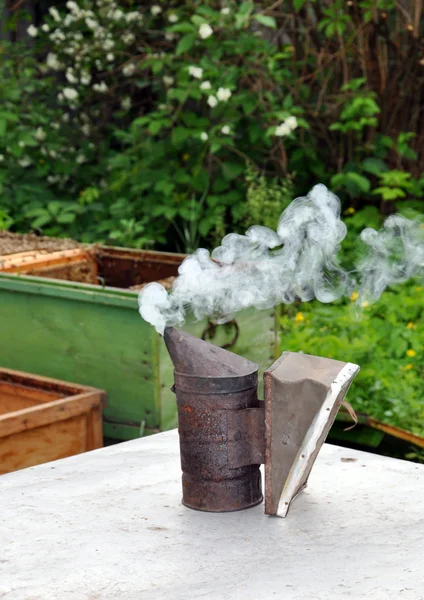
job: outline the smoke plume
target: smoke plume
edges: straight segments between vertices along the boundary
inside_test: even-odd
[[[424,266],[424,245],[423,232],[417,224],[399,216],[388,217],[380,233],[370,228],[362,231],[361,238],[368,248],[368,254],[358,265],[354,273],[350,273],[342,268],[337,257],[341,244],[347,233],[346,225],[340,220],[341,209],[340,200],[323,185],[316,185],[307,196],[295,199],[282,214],[276,232],[264,226],[253,226],[243,235],[233,233],[224,237],[220,246],[211,253],[202,248],[184,260],[179,269],[179,276],[175,281],[170,294],[158,283],[150,283],[139,293],[139,314],[162,334],[166,325],[182,325],[189,313],[197,319],[209,317],[218,322],[225,322],[240,310],[249,308],[266,309],[281,303],[289,304],[296,300],[309,301],[315,298],[324,303],[328,303],[350,294],[353,289],[359,289],[359,300],[376,301],[388,285],[404,281],[421,273]]]

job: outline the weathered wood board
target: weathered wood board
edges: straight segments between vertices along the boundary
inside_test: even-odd
[[[102,424],[102,410],[106,402],[106,395],[102,390],[69,384],[60,381],[5,369],[0,369],[0,475],[5,473],[59,459],[102,447],[103,443]]]

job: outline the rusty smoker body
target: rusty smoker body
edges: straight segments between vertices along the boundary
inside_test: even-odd
[[[183,493],[183,504],[194,509],[213,512],[236,511],[259,504],[263,499],[261,481],[260,465],[263,461],[263,410],[257,397],[258,366],[231,353],[185,334],[183,339],[177,330],[167,331],[165,340],[176,368],[174,372],[174,390],[177,399]],[[176,352],[169,339],[170,335],[182,341],[183,345]],[[190,356],[186,355],[190,350],[183,343],[188,339],[195,345],[195,352]],[[205,356],[208,352],[212,348],[213,356]],[[185,354],[182,360],[177,360],[180,353]],[[206,369],[214,374],[205,375]],[[252,439],[257,439],[257,444],[252,443]]]

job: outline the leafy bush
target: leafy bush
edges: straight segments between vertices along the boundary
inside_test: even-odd
[[[212,244],[225,232],[272,219],[268,210],[255,212],[249,204],[253,188],[258,198],[265,185],[273,203],[279,196],[274,181],[282,179],[284,187],[275,219],[284,207],[288,190],[302,194],[319,181],[330,185],[353,210],[370,203],[388,214],[399,199],[420,201],[424,192],[422,142],[423,51],[418,5],[412,1],[405,8],[390,0],[364,0],[359,3],[294,0],[276,3],[203,1],[148,3],[143,12],[113,0],[67,2],[64,10],[51,7],[43,21],[27,30],[33,39],[33,51],[2,43],[5,60],[0,63],[0,99],[7,108],[0,120],[0,177],[4,187],[0,197],[0,227],[35,230],[140,247],[155,243],[170,250],[192,250],[200,244]],[[252,171],[260,184],[250,182]]]
[[[327,306],[314,302],[297,306],[285,307],[281,320],[282,334],[282,350],[300,351],[359,364],[361,369],[349,392],[349,400],[357,412],[364,412],[378,419],[424,436],[424,394],[422,356],[424,345],[424,311],[422,303],[423,288],[421,282],[413,282],[387,291],[375,305],[363,307],[363,314],[357,315],[348,302],[341,302],[336,305]]]

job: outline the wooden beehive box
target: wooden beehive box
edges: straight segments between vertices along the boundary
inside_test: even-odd
[[[102,422],[102,412],[106,399],[106,394],[102,390],[63,382],[57,380],[6,369],[0,369],[0,474],[40,464],[102,447],[103,443]]]
[[[60,240],[42,238],[33,251],[34,237],[6,234],[7,247],[0,259],[0,340],[8,340],[7,344],[0,344],[0,365],[12,369],[18,369],[84,385],[91,385],[107,390],[108,403],[103,415],[103,433],[106,438],[126,440],[177,427],[176,397],[171,391],[173,380],[173,368],[161,336],[138,313],[137,297],[139,289],[148,282],[159,281],[169,288],[185,255],[99,246],[79,246],[76,250],[69,240],[63,249]],[[189,332],[246,357],[264,368],[271,364],[279,351],[278,310],[270,309],[263,311],[242,311],[231,324],[214,327],[207,320],[186,323],[185,329]],[[2,235],[0,231],[0,253]]]

